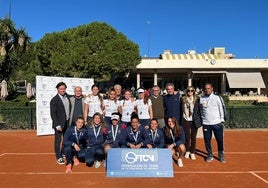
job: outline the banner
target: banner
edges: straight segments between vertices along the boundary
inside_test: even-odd
[[[74,93],[74,89],[76,86],[80,86],[82,88],[83,94],[87,94],[91,91],[91,87],[94,83],[94,79],[86,78],[82,78],[60,77],[38,76],[36,76],[36,115],[37,131],[37,135],[49,135],[54,134],[54,130],[52,127],[52,120],[50,114],[50,100],[57,94],[57,90],[56,87],[57,83],[62,82],[66,83],[67,87],[66,92],[71,95],[75,94]]]
[[[116,148],[112,148],[108,150],[107,161],[107,177],[174,177],[173,170],[173,162],[170,149],[134,149]]]

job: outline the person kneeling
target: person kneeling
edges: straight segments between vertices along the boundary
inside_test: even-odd
[[[87,136],[87,131],[85,127],[84,126],[84,122],[83,117],[78,117],[75,122],[75,126],[69,127],[66,132],[64,136],[63,143],[63,150],[66,157],[66,173],[71,173],[72,171],[72,167],[75,166],[79,165],[79,161],[84,162],[85,160],[85,151]]]

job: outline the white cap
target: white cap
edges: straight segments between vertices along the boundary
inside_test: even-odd
[[[114,114],[111,116],[111,120],[118,120],[119,122],[119,115]]]
[[[140,88],[139,90],[138,88],[138,93],[144,93],[144,89]]]

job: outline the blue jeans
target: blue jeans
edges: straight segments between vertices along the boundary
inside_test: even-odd
[[[212,133],[213,131],[216,141],[217,141],[218,153],[219,156],[224,154],[223,136],[223,124],[221,123],[213,125],[203,125],[203,131],[204,139],[206,150],[208,154],[209,157],[212,157],[213,155],[212,149],[211,147],[211,143]]]
[[[63,152],[61,147],[61,143],[66,130],[66,126],[65,126],[62,131],[63,132],[60,132],[55,129],[53,130],[55,130],[54,139],[54,149],[57,161],[60,158],[62,158],[62,153],[63,155],[62,151]]]
[[[75,155],[80,162],[85,162],[85,150],[83,146],[81,144],[80,146],[80,150],[79,152],[75,150],[73,146],[65,146],[64,149],[64,153],[66,157],[67,164],[73,164],[73,158]]]
[[[97,145],[95,146],[91,146],[86,149],[85,155],[85,159],[86,165],[90,167],[91,166],[93,165],[95,160],[100,161],[104,159],[104,149],[101,145]]]
[[[111,117],[105,117],[104,120],[105,120],[106,126],[111,124]]]
[[[150,119],[140,119],[140,125],[144,128],[146,126],[150,126]]]

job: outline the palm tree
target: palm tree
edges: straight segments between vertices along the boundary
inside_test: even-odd
[[[5,79],[9,80],[12,72],[14,75],[14,70],[15,70],[19,62],[21,56],[27,49],[30,44],[31,39],[30,38],[26,32],[24,28],[18,29],[16,29],[14,24],[12,20],[11,21],[8,17],[4,19],[0,19],[0,68],[0,72],[3,74],[0,74],[0,79]]]

